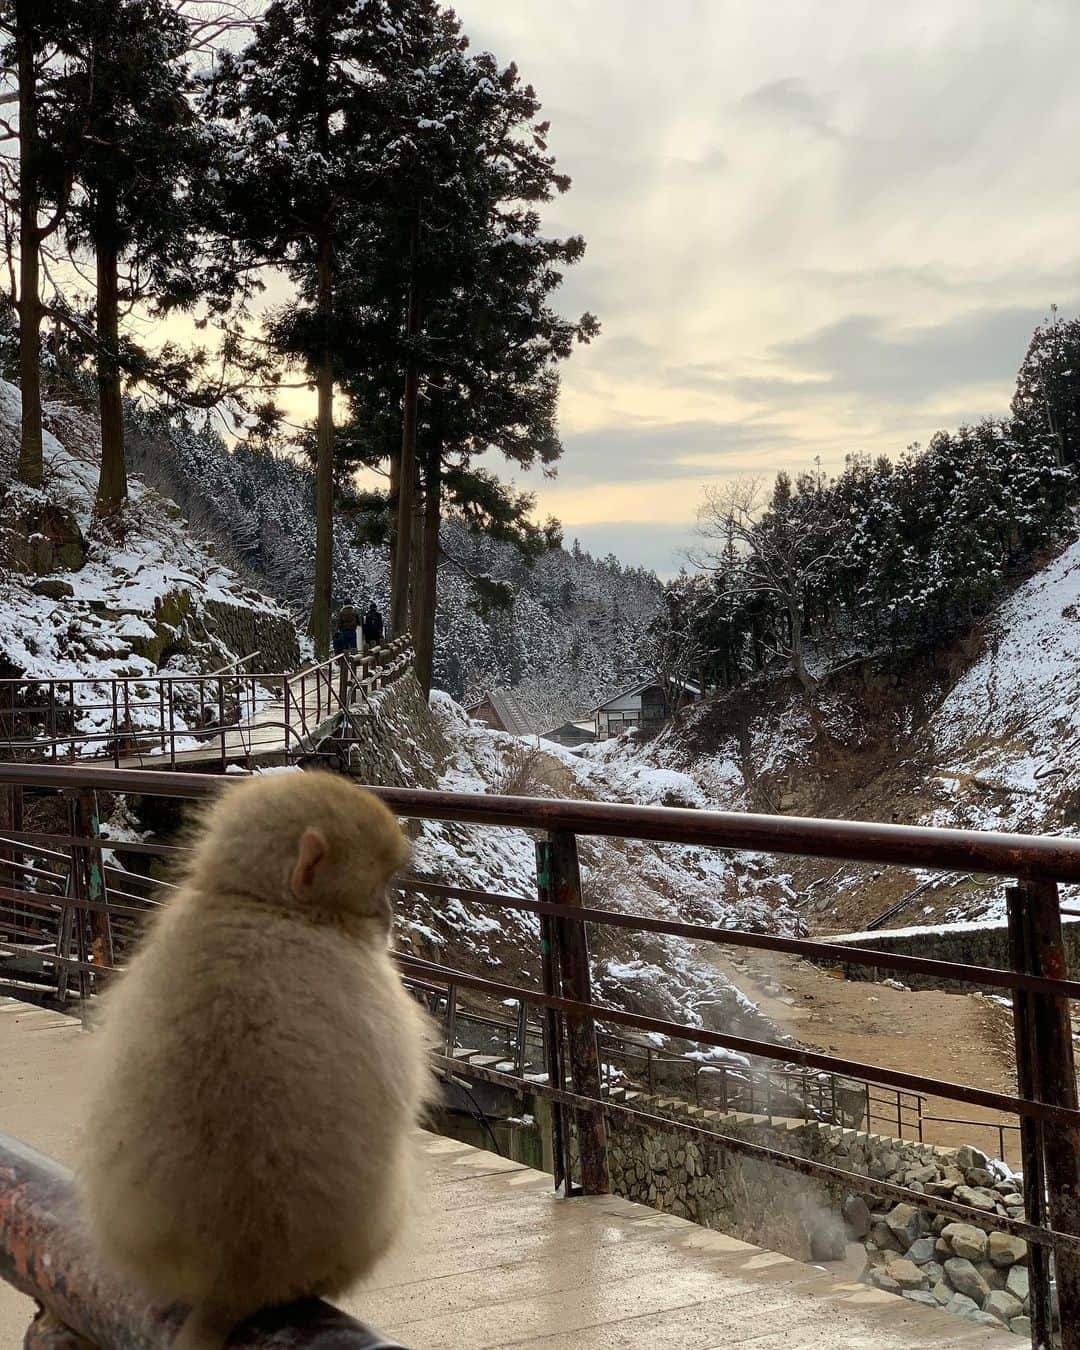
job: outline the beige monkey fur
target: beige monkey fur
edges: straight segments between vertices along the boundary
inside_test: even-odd
[[[343,1291],[379,1259],[398,1229],[407,1195],[409,1136],[431,1091],[425,1016],[404,989],[388,951],[387,881],[408,856],[405,840],[392,814],[372,795],[330,772],[271,774],[228,787],[209,812],[183,885],[168,901],[127,970],[105,996],[94,1095],[86,1124],[79,1178],[87,1223],[104,1256],[158,1299],[190,1303],[196,1310],[176,1346],[221,1345],[226,1328],[265,1305]]]

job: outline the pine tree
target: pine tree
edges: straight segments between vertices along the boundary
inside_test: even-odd
[[[210,168],[209,145],[188,101],[193,87],[184,63],[188,38],[187,26],[168,0],[80,0],[77,16],[79,57],[70,67],[61,88],[72,109],[81,109],[82,126],[72,172],[78,188],[66,218],[67,245],[74,251],[91,250],[96,263],[96,309],[95,360],[99,394],[102,454],[96,512],[108,517],[127,496],[122,397],[123,369],[152,376],[146,356],[120,337],[120,306],[152,300],[158,311],[192,304],[197,296],[198,235],[196,209],[206,190]]]
[[[583,240],[542,238],[537,207],[570,186],[549,155],[538,100],[512,65],[502,69],[488,53],[470,57],[459,44],[415,87],[417,115],[409,132],[411,171],[390,209],[374,217],[372,234],[360,236],[351,274],[357,279],[351,306],[356,324],[346,383],[359,425],[352,438],[366,463],[390,461],[396,523],[393,611],[399,624],[409,617],[409,584],[413,581],[412,620],[422,681],[430,681],[441,520],[447,508],[469,520],[473,528],[515,537],[528,555],[542,535],[527,520],[533,504],[523,495],[498,491],[490,477],[471,472],[472,458],[494,447],[519,467],[553,464],[562,451],[557,431],[558,362],[599,330],[591,314],[572,321],[557,314],[549,302],[567,267],[583,256]],[[401,455],[393,453],[396,371],[406,370]],[[410,567],[416,482],[422,486],[422,545],[417,567]],[[418,466],[412,466],[414,444],[419,444]],[[408,294],[407,306],[392,298]]]
[[[278,316],[273,330],[284,351],[302,360],[315,384],[318,401],[316,441],[317,523],[314,597],[309,629],[320,654],[328,651],[333,539],[334,442],[334,389],[343,330],[350,320],[341,303],[345,269],[355,252],[354,241],[368,230],[371,205],[392,200],[397,175],[408,168],[409,147],[401,140],[402,116],[419,76],[439,55],[444,26],[437,7],[428,1],[276,0],[268,6],[254,41],[241,53],[224,57],[208,100],[209,111],[228,125],[234,138],[233,171],[227,187],[227,213],[247,266],[272,265],[283,269],[296,285],[297,301]]]

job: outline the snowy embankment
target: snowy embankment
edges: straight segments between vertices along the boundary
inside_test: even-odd
[[[936,781],[943,802],[926,823],[986,828],[1075,834],[1080,826],[1080,796],[1074,772],[1080,748],[1080,541],[1017,590],[993,617],[983,654],[952,689],[928,725],[939,770]]]
[[[0,519],[5,564],[0,569],[0,659],[6,676],[99,682],[118,676],[192,675],[228,667],[240,654],[220,618],[224,611],[236,614],[238,628],[273,627],[285,647],[296,647],[295,626],[286,610],[250,586],[214,555],[213,546],[194,536],[176,505],[132,477],[128,504],[106,532],[94,527],[93,510],[101,448],[96,421],[82,409],[58,403],[46,406],[44,442],[45,479],[41,489],[30,489],[12,479],[19,434],[19,389],[0,380],[0,467],[5,484]],[[155,724],[158,694],[147,689],[144,701],[132,685],[129,694],[132,726]],[[195,723],[203,711],[196,687],[185,685],[177,704],[177,729]],[[75,687],[79,705],[109,705],[108,685],[95,683]],[[36,532],[42,519],[58,524],[67,545],[63,557],[54,559],[54,542]],[[83,713],[73,729],[92,736],[111,714],[101,708]]]
[[[700,848],[581,837],[579,847],[586,904],[601,908],[722,927],[795,934],[800,925],[784,884],[760,855]],[[501,793],[707,808],[715,804],[690,776],[643,762],[626,743],[603,754],[575,754],[549,742],[524,741],[473,723],[449,697],[435,693],[431,708],[451,752],[438,780],[441,789],[475,793]],[[716,969],[705,946],[666,936],[597,927],[591,935],[596,994],[620,1006],[696,1025],[731,1030],[738,1021],[758,1034],[772,1032],[754,1008]],[[443,900],[432,908],[406,898],[399,917],[399,931],[419,950],[452,952],[512,983],[533,983],[540,941],[536,916],[512,910]],[[453,885],[531,898],[536,894],[535,840],[528,831],[423,821],[414,849],[413,872]]]

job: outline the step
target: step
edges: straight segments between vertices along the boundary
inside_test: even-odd
[[[455,1047],[452,1052],[452,1058],[456,1060],[469,1061],[480,1053],[477,1050],[464,1047]]]
[[[469,1062],[477,1067],[486,1068],[495,1068],[502,1062],[499,1056],[493,1055],[483,1055],[473,1054]]]

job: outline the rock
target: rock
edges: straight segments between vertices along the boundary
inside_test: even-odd
[[[957,1167],[964,1172],[976,1168],[988,1169],[990,1160],[986,1154],[972,1146],[963,1146],[956,1151]]]
[[[945,1262],[945,1271],[948,1281],[959,1293],[974,1301],[980,1308],[990,1292],[990,1286],[969,1259],[954,1258]]]
[[[918,1209],[910,1204],[898,1203],[885,1217],[885,1223],[889,1229],[905,1250],[920,1236],[923,1230],[923,1222]]]
[[[898,1283],[886,1274],[885,1269],[878,1269],[871,1272],[868,1283],[884,1292],[898,1294],[902,1292]]]
[[[893,1280],[902,1291],[922,1290],[928,1288],[928,1282],[922,1271],[911,1261],[904,1259],[891,1261],[885,1268],[885,1274],[889,1279]]]
[[[936,1235],[940,1235],[945,1227],[949,1226],[950,1223],[955,1222],[950,1216],[939,1214],[933,1218],[931,1225],[931,1232]]]
[[[64,599],[73,597],[75,593],[73,587],[67,582],[57,578],[43,578],[33,583],[31,590],[34,594],[58,601]]]
[[[1030,1339],[1031,1335],[1031,1322],[1029,1317],[1025,1315],[1013,1319],[1009,1325],[1010,1331],[1017,1335]]]
[[[940,1236],[935,1239],[935,1257],[942,1261],[950,1258],[955,1254],[952,1249],[951,1244],[943,1237]]]
[[[967,1316],[980,1311],[978,1304],[968,1297],[961,1294],[953,1294],[946,1306],[946,1311],[957,1316]]]
[[[906,1254],[907,1259],[916,1265],[921,1266],[933,1260],[935,1253],[935,1239],[931,1237],[923,1237],[918,1239],[911,1245]]]
[[[1007,1208],[1022,1207],[1024,1203],[1022,1195],[1014,1191],[1003,1194],[1003,1202]]]
[[[966,1174],[966,1180],[968,1184],[974,1187],[993,1189],[995,1185],[995,1175],[985,1168],[972,1168]]]
[[[939,1280],[933,1287],[931,1293],[937,1305],[946,1306],[954,1296],[954,1292],[943,1280]]]
[[[931,1261],[921,1266],[920,1268],[932,1287],[944,1278],[944,1268],[942,1264],[936,1261]]]
[[[913,1182],[925,1184],[937,1182],[940,1174],[938,1167],[931,1165],[927,1165],[913,1169],[907,1173],[906,1179],[909,1184]]]
[[[1030,1295],[1030,1278],[1028,1269],[1020,1265],[1014,1265],[1008,1272],[1005,1286],[1007,1291],[1026,1305]]]
[[[883,1220],[873,1224],[870,1236],[871,1240],[879,1250],[901,1254],[906,1249]]]
[[[990,1261],[997,1267],[1007,1267],[1026,1260],[1028,1248],[1026,1241],[1010,1234],[995,1231],[989,1235],[988,1252]]]
[[[994,1290],[989,1295],[982,1310],[989,1313],[1007,1325],[1015,1318],[1021,1316],[1023,1312],[1023,1306],[1022,1301],[1003,1290]]]
[[[934,1308],[938,1308],[938,1303],[931,1292],[923,1290],[903,1290],[903,1297],[917,1303]]]
[[[955,1256],[974,1262],[982,1261],[986,1258],[988,1247],[988,1238],[984,1231],[972,1225],[954,1222],[949,1224],[942,1230],[941,1237],[949,1243]]]
[[[997,1197],[993,1192],[980,1188],[965,1186],[957,1186],[953,1197],[958,1203],[967,1205],[973,1208],[993,1212],[997,1210]]]
[[[1005,1286],[1005,1269],[994,1266],[989,1260],[985,1260],[975,1264],[978,1272],[988,1284],[991,1290],[1003,1290]]]
[[[842,1215],[852,1237],[857,1240],[863,1239],[870,1233],[872,1225],[870,1211],[864,1200],[860,1196],[849,1195],[844,1202],[842,1208]]]

